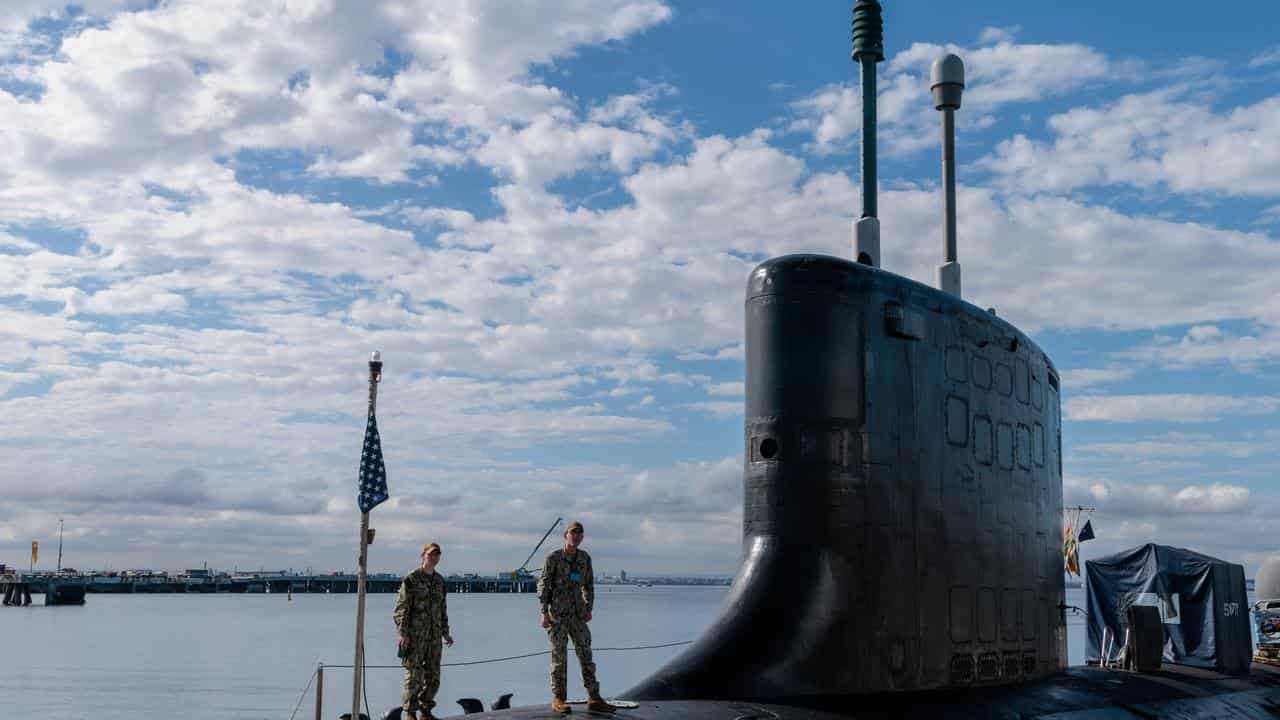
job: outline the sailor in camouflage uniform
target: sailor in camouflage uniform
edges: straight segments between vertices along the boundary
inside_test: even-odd
[[[571,638],[581,667],[584,685],[588,694],[588,710],[610,712],[616,709],[600,697],[591,650],[591,636],[588,624],[591,620],[594,597],[594,576],[590,555],[579,547],[585,535],[582,523],[575,521],[566,527],[564,547],[548,554],[537,586],[541,611],[541,626],[545,628],[552,645],[551,680],[553,699],[550,708],[556,713],[567,713],[570,709],[566,701],[567,643]]]
[[[422,565],[407,575],[400,586],[393,617],[399,632],[399,651],[405,671],[405,677],[402,703],[405,718],[414,718],[414,712],[421,719],[433,718],[431,711],[435,705],[434,698],[440,684],[441,642],[452,646],[446,603],[446,587],[444,579],[434,570],[441,556],[440,546],[429,542],[422,550]]]

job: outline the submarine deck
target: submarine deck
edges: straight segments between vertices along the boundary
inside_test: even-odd
[[[799,720],[947,718],[1001,720],[1094,720],[1242,718],[1275,720],[1280,717],[1280,668],[1254,664],[1248,676],[1230,676],[1193,667],[1166,664],[1161,671],[1140,673],[1077,665],[1040,682],[1023,685],[912,693],[834,696],[777,702],[719,701],[712,700],[634,701],[638,707],[618,710],[617,720],[668,720],[673,718],[705,720]],[[556,717],[547,706],[517,708],[483,715],[499,715],[506,720],[543,720]],[[574,715],[604,718],[607,714],[586,712],[582,705],[574,705]]]

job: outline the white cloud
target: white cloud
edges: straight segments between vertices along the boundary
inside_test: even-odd
[[[596,98],[561,87],[563,61],[586,47],[619,44],[671,17],[659,2],[566,3],[271,4],[165,3],[69,32],[58,53],[36,54],[20,71],[42,91],[20,97],[0,93],[0,138],[14,153],[0,173],[0,272],[8,281],[0,321],[0,389],[53,387],[45,394],[4,400],[0,436],[24,451],[0,456],[0,490],[13,491],[33,463],[60,478],[13,522],[48,529],[55,503],[74,503],[101,552],[127,554],[145,527],[178,565],[199,547],[220,547],[228,564],[268,539],[327,563],[350,554],[329,539],[329,527],[352,512],[351,483],[340,479],[359,451],[367,351],[385,352],[379,415],[394,488],[378,536],[407,549],[425,514],[458,544],[459,569],[499,570],[498,551],[527,545],[560,512],[612,529],[608,551],[643,562],[729,570],[739,547],[741,459],[631,467],[580,462],[584,444],[657,457],[671,437],[741,415],[743,386],[729,377],[742,362],[742,281],[760,258],[801,250],[847,256],[855,190],[845,173],[820,171],[768,131],[701,136],[676,112],[658,111],[685,99],[676,89],[634,78]],[[1133,329],[1195,324],[1185,341],[1202,352],[1245,339],[1223,328],[1255,322],[1260,340],[1277,319],[1260,299],[1274,296],[1277,244],[1271,236],[1127,214],[1077,201],[964,186],[960,189],[961,249],[968,297],[1028,329]],[[1008,33],[990,32],[971,54],[966,123],[1057,93],[1067,64],[1089,81],[1115,65],[1086,47],[1015,45]],[[940,199],[904,178],[882,196],[886,268],[931,283],[938,259]],[[937,137],[922,77],[939,46],[919,45],[891,60],[883,101],[889,144],[902,150]],[[836,147],[855,130],[856,107],[816,104],[804,118],[821,143]],[[1069,389],[1124,382],[1126,370],[1086,353],[1063,379]],[[1156,405],[1186,419],[1274,410],[1231,398]],[[1156,413],[1088,396],[1073,410],[1115,419]],[[565,179],[609,193],[606,203],[574,202],[551,181]],[[1173,506],[1231,504],[1230,492],[1168,493]],[[1179,447],[1240,458],[1252,448],[1186,437]],[[1076,450],[1095,464],[1117,456],[1119,449],[1098,442]],[[1159,458],[1173,437],[1143,439],[1140,451]],[[212,510],[198,517],[172,517],[183,502]],[[293,494],[297,504],[264,523]]]
[[[744,359],[744,345],[740,343],[720,349],[714,353],[696,352],[681,353],[678,358],[683,361],[706,360],[740,360]]]
[[[1064,389],[1070,391],[1080,390],[1125,380],[1133,376],[1136,371],[1132,368],[1113,367],[1109,368],[1082,368],[1060,371],[1061,382]]]
[[[33,20],[45,17],[60,17],[69,4],[64,0],[8,0],[0,10],[0,23],[6,26],[24,28]],[[74,5],[86,14],[97,17],[105,16],[116,10],[147,5],[149,0],[78,0]]]
[[[499,333],[524,333],[523,323],[535,322],[547,339],[546,351],[558,353],[569,345],[600,358],[663,349],[684,353],[700,351],[732,358],[741,336],[740,303],[743,279],[753,264],[730,253],[778,253],[800,248],[839,252],[849,183],[843,176],[804,177],[804,163],[768,145],[763,134],[734,139],[715,137],[698,140],[690,154],[671,164],[647,164],[621,182],[633,202],[607,211],[567,208],[561,199],[543,190],[508,184],[495,193],[506,212],[498,218],[471,223],[448,234],[451,245],[490,249],[487,253],[434,254],[428,265],[402,278],[406,286],[440,298],[470,316],[496,320],[512,327]],[[529,350],[490,343],[486,351],[527,361]],[[490,278],[521,275],[527,281],[517,286],[494,284]],[[435,266],[448,261],[444,280]],[[465,264],[469,273],[452,270]]]
[[[579,123],[573,119],[544,115],[519,128],[505,127],[496,129],[484,146],[477,151],[475,158],[486,165],[501,169],[506,175],[522,183],[542,184],[552,179],[587,169],[597,162],[605,162],[614,172],[627,173],[639,162],[655,153],[667,137],[665,124],[659,126],[657,136],[591,123]]]
[[[123,281],[107,289],[99,291],[87,296],[82,293],[70,295],[66,304],[67,314],[76,314],[85,312],[110,315],[131,314],[147,314],[180,312],[186,308],[187,302],[185,296],[147,286],[151,283]]]
[[[987,29],[975,48],[916,43],[887,60],[878,86],[877,131],[888,152],[906,152],[937,144],[939,120],[928,90],[929,69],[933,61],[947,51],[957,52],[965,62],[966,84],[964,111],[957,116],[962,128],[988,126],[994,111],[1008,104],[1033,102],[1065,93],[1108,76],[1115,70],[1105,56],[1093,49],[1079,44],[1016,44],[1007,33]],[[832,84],[793,104],[797,116],[788,129],[811,133],[818,152],[840,151],[861,127],[861,89],[855,84]]]
[[[1180,339],[1161,335],[1151,341],[1129,349],[1120,354],[1124,357],[1164,367],[1185,369],[1208,365],[1227,364],[1243,370],[1252,370],[1276,362],[1280,357],[1280,328],[1273,324],[1259,325],[1257,331],[1251,334],[1238,334],[1223,330],[1214,325],[1192,326]],[[1275,308],[1268,307],[1259,309],[1270,314],[1266,319],[1271,323],[1280,322],[1280,318],[1274,315]]]
[[[669,518],[674,515],[699,517],[706,516],[728,519],[741,512],[742,496],[742,461],[740,457],[726,457],[714,462],[681,463],[662,471],[646,471],[635,474],[628,484],[625,496],[619,500],[620,510],[647,510]]]
[[[1257,54],[1248,61],[1248,67],[1253,68],[1259,68],[1272,66],[1280,63],[1280,46],[1274,46]]]
[[[1092,442],[1076,445],[1074,451],[1082,454],[1125,459],[1158,460],[1215,457],[1244,458],[1254,457],[1272,452],[1277,438],[1275,434],[1268,432],[1256,437],[1248,437],[1241,439],[1230,439],[1208,434],[1169,433],[1157,436],[1120,442]]]
[[[1275,547],[1267,540],[1257,540],[1269,537],[1276,507],[1265,495],[1236,486],[1218,484],[1137,486],[1125,489],[1118,483],[1090,478],[1068,477],[1065,484],[1066,505],[1084,504],[1098,509],[1089,516],[1097,539],[1081,545],[1081,553],[1085,561],[1152,542],[1186,548],[1244,565],[1246,577],[1251,577],[1263,559],[1274,553]]]
[[[1068,477],[1064,479],[1064,495],[1068,503],[1085,502],[1098,505],[1114,516],[1132,515],[1141,516],[1155,516],[1171,514],[1224,514],[1241,512],[1249,508],[1250,492],[1247,488],[1219,483],[1200,485],[1173,486],[1158,484],[1127,484],[1086,478]]]
[[[740,357],[742,282],[754,262],[736,258],[801,250],[845,253],[852,187],[843,175],[807,175],[804,162],[771,146],[763,133],[740,138],[704,137],[674,163],[644,165],[622,181],[632,201],[609,210],[570,209],[546,190],[510,185],[497,190],[504,214],[486,220],[441,208],[406,211],[420,222],[444,222],[453,239],[441,249],[421,248],[405,234],[370,224],[349,208],[239,187],[227,173],[217,183],[174,177],[170,187],[201,196],[190,205],[151,204],[137,188],[98,198],[127,209],[105,214],[88,231],[95,253],[86,257],[30,253],[14,267],[49,267],[31,289],[63,303],[68,282],[102,275],[114,285],[136,283],[232,308],[236,328],[185,330],[158,323],[124,330],[61,325],[42,348],[106,356],[110,362],[72,361],[54,369],[55,389],[39,400],[17,400],[3,435],[35,444],[52,417],[107,467],[155,483],[138,464],[138,449],[154,442],[136,427],[139,416],[172,428],[165,447],[148,458],[156,472],[180,470],[193,454],[240,459],[205,470],[220,487],[239,488],[272,471],[303,482],[350,461],[346,449],[362,408],[361,360],[373,346],[383,350],[388,363],[379,408],[390,462],[397,468],[430,467],[442,453],[485,466],[493,455],[556,444],[643,442],[677,430],[652,400],[642,418],[583,404],[580,396],[623,383],[705,388],[711,381],[691,371],[659,367],[650,354],[670,352],[693,361]],[[1240,258],[1223,271],[1234,279],[1214,306],[1193,288],[1169,288],[1163,271],[1132,262],[1085,262],[1177,240],[1181,226],[1043,198],[1002,205],[990,190],[963,190],[968,285],[974,298],[1001,297],[1001,314],[1041,325],[1112,322],[1161,325],[1192,313],[1229,313],[1251,306],[1248,283],[1266,287],[1264,241],[1199,227],[1195,237],[1240,246]],[[928,279],[935,263],[937,196],[903,189],[884,194],[886,236],[911,240],[886,246],[886,265]],[[72,474],[76,465],[64,446],[35,446],[27,457]],[[684,405],[722,419],[741,415],[741,401]],[[1109,274],[1108,290],[1083,296],[1074,288]],[[1130,244],[1117,243],[1113,226],[1132,228]],[[1033,284],[1025,281],[1026,262],[1045,269]],[[409,488],[426,476],[398,469]],[[1086,233],[1056,216],[1088,219]],[[306,270],[309,280],[282,275],[281,268]],[[497,282],[515,275],[528,278],[518,285]],[[336,485],[322,494],[345,498]],[[1116,305],[1132,308],[1118,319]]]
[[[84,29],[64,39],[56,57],[28,72],[27,79],[43,89],[37,102],[21,102],[0,93],[0,122],[11,129],[11,153],[25,169],[62,177],[100,172],[145,172],[162,177],[164,165],[246,149],[298,149],[319,153],[310,169],[317,174],[368,177],[382,182],[403,181],[415,166],[459,165],[489,135],[515,122],[546,121],[572,113],[572,103],[555,90],[528,78],[529,66],[569,56],[580,46],[620,40],[670,18],[670,9],[654,0],[606,0],[599,2],[528,2],[514,8],[507,3],[474,0],[366,6],[340,3],[175,3],[113,16],[105,27]],[[607,145],[630,136],[599,129],[585,143],[621,163],[637,151],[625,143],[615,149]],[[659,132],[662,123],[630,112],[617,117],[646,133]],[[407,66],[378,72],[385,48],[409,56]],[[414,133],[424,127],[455,128],[436,142],[419,142]]]
[[[988,27],[983,29],[979,36],[978,44],[983,45],[1003,43],[1013,43],[1021,29],[1020,25],[1010,27]]]
[[[1280,131],[1280,100],[1271,98],[1217,112],[1207,100],[1191,95],[1187,86],[1128,96],[1103,107],[1079,107],[1051,117],[1047,123],[1055,138],[1049,143],[1032,140],[1022,134],[1002,142],[978,164],[995,173],[1003,187],[1018,192],[1065,191],[1085,186],[1124,184],[1144,188],[1161,187],[1177,193],[1213,193],[1225,195],[1274,196],[1280,193],[1280,151],[1268,140]]]
[[[636,572],[672,571],[669,558],[684,557],[689,569],[731,574],[740,544],[741,504],[741,459],[728,459],[674,464],[647,469],[573,463],[553,467],[456,461],[418,470],[402,461],[390,466],[391,499],[376,510],[380,551],[372,559],[371,571],[402,571],[420,546],[423,521],[430,521],[432,538],[448,547],[452,571],[511,571],[556,516],[579,519],[585,523],[593,553]],[[24,499],[18,515],[8,517],[35,538],[57,532],[59,513],[68,513],[67,528],[78,566],[119,565],[135,545],[162,537],[169,540],[148,548],[145,560],[151,567],[180,568],[196,555],[217,567],[271,561],[332,567],[330,558],[349,557],[350,547],[331,530],[355,512],[353,495],[343,483],[297,471],[278,478],[273,488],[239,492],[226,487],[219,472],[185,468],[146,480],[120,479],[108,491],[62,482],[24,487],[7,495]],[[33,511],[57,497],[58,513]],[[263,555],[263,548],[280,548],[279,554]]]
[[[66,25],[71,33],[81,29],[96,20],[107,17],[118,11],[139,8],[149,4],[149,0],[79,0],[73,4],[64,0],[6,0],[0,7],[0,61],[9,58],[22,61],[38,58],[48,58],[56,49],[47,37],[32,30],[31,25],[34,21],[44,20]],[[6,67],[0,63],[0,78],[15,66]],[[73,5],[77,9],[75,13],[68,12]]]
[[[61,288],[94,271],[94,265],[89,259],[72,255],[50,252],[29,241],[19,239],[20,252],[12,254],[0,254],[0,275],[6,278],[6,293],[42,301],[61,302],[66,294]]]
[[[1280,409],[1280,398],[1270,396],[1254,397],[1184,394],[1149,394],[1145,395],[1088,395],[1068,398],[1064,404],[1065,415],[1068,420],[1077,421],[1133,422],[1146,421],[1183,422],[1202,422],[1218,420],[1227,415],[1257,415],[1273,413]]]
[[[413,223],[422,226],[430,226],[438,224],[450,229],[464,228],[474,223],[476,219],[471,213],[460,210],[445,208],[434,208],[409,207],[399,210],[398,214]]]
[[[1280,260],[1280,244],[1266,235],[1225,230],[1194,224],[1123,214],[1110,209],[1057,198],[1005,198],[992,190],[963,187],[959,188],[959,258],[965,270],[965,298],[983,307],[995,306],[999,312],[1027,330],[1043,327],[1146,328],[1254,317],[1272,311],[1257,299],[1275,295],[1272,269]],[[910,238],[906,245],[884,242],[884,266],[932,284],[941,257],[936,247],[941,234],[939,218],[940,197],[935,193],[902,191],[882,193],[882,238]],[[1169,282],[1167,278],[1195,278],[1188,282]]]
[[[744,410],[744,404],[740,401],[735,402],[723,401],[702,401],[704,402],[686,403],[684,407],[707,413],[718,418],[725,418],[742,417]]]
[[[8,248],[28,252],[32,252],[40,249],[40,246],[25,239],[8,234],[0,231],[0,248]]]
[[[719,396],[742,396],[745,392],[745,384],[740,381],[734,381],[709,384],[705,386],[706,391],[708,395]]]
[[[40,376],[37,374],[29,372],[12,372],[0,370],[0,397],[3,397],[11,391],[17,386],[39,380]]]

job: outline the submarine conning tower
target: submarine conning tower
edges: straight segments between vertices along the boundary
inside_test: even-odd
[[[763,262],[748,277],[745,307],[746,352],[743,559],[719,617],[690,648],[623,696],[634,699],[802,700],[817,697],[1010,684],[1037,680],[1066,667],[1062,541],[1062,477],[1060,383],[1053,363],[1033,341],[1006,321],[959,298],[958,266],[939,275],[946,292],[879,269],[879,229],[866,170],[867,138],[864,130],[864,215],[855,225],[855,255],[861,262],[820,255],[788,255]],[[871,102],[870,126],[874,128],[874,82],[869,100],[866,67],[881,58],[878,2],[859,0],[854,14],[855,58],[859,58],[858,33],[863,30],[864,109]],[[935,84],[964,85],[959,59],[949,55]],[[954,190],[948,186],[947,263],[955,263]],[[939,109],[959,108],[958,89]]]
[[[940,291],[869,266],[827,256],[793,254],[763,263],[750,275],[746,304],[746,383],[743,560],[721,615],[690,649],[625,696],[631,698],[770,699],[1012,683],[1036,679],[1065,668],[1064,584],[1060,549],[1062,508],[1059,379],[1050,360],[1030,339],[1002,319]]]

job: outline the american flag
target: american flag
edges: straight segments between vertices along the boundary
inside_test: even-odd
[[[361,458],[359,474],[359,486],[358,503],[362,513],[366,513],[389,498],[386,478],[386,473],[375,416],[372,411],[369,415]]]

